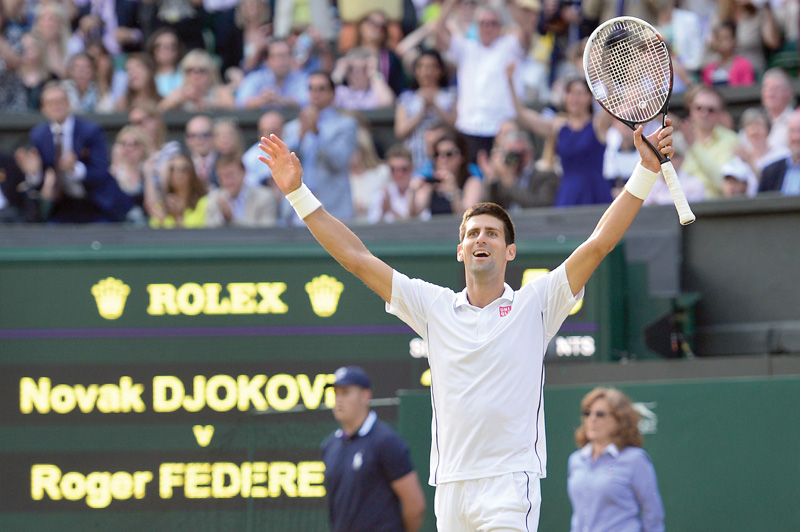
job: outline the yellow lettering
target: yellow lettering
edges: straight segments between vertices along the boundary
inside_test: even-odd
[[[324,476],[325,466],[323,461],[311,461],[309,462],[299,462],[297,468],[297,486],[300,497],[324,497],[326,493],[324,485]]]
[[[162,463],[159,468],[159,494],[162,499],[171,499],[173,495],[173,488],[177,486],[182,486],[184,482],[185,463]]]
[[[82,474],[75,472],[70,472],[63,475],[59,486],[62,494],[65,499],[74,501],[79,500],[85,496],[86,492],[85,478]]]
[[[268,471],[268,462],[254,462],[252,465],[252,483],[251,496],[254,498],[265,498],[269,496],[268,486],[262,485],[267,483]]]
[[[272,462],[269,466],[269,483],[268,481],[270,497],[276,497],[280,496],[281,490],[289,497],[297,497],[297,487],[296,483],[297,475],[297,470],[295,464],[288,462]]]
[[[256,287],[254,283],[230,283],[226,286],[230,294],[231,306],[231,313],[236,314],[254,314],[257,308],[255,297],[256,295]]]
[[[185,392],[183,384],[177,377],[171,376],[156,376],[153,380],[153,410],[156,412],[173,412],[179,408],[184,397]]]
[[[231,304],[228,298],[220,299],[220,293],[223,287],[219,284],[215,283],[205,283],[203,286],[205,293],[205,307],[202,311],[206,314],[217,315],[229,314]]]
[[[90,413],[94,408],[95,402],[97,399],[98,393],[98,386],[94,385],[91,385],[87,388],[80,385],[76,385],[74,391],[79,409],[84,413]]]
[[[24,414],[32,413],[34,406],[39,413],[44,414],[50,412],[50,403],[49,399],[51,384],[51,379],[44,377],[39,378],[38,385],[32,378],[24,377],[20,380],[20,411]]]
[[[122,412],[128,412],[132,411],[139,412],[144,412],[146,408],[141,396],[144,391],[144,386],[141,384],[134,384],[132,378],[127,376],[120,377],[120,408]]]
[[[261,282],[256,285],[258,292],[262,297],[262,299],[258,306],[257,311],[260,314],[274,313],[275,314],[282,314],[288,312],[288,306],[279,297],[287,288],[286,284],[281,282],[269,283]]]
[[[58,500],[62,499],[61,492],[58,487],[58,482],[61,477],[61,471],[57,466],[49,464],[34,464],[31,469],[31,496],[33,500],[42,500],[46,491],[48,497],[52,500]]]
[[[315,378],[313,387],[311,386],[309,377],[304,374],[298,374],[296,380],[302,400],[307,409],[317,409],[321,402],[325,392],[325,387],[328,382],[328,375],[324,374],[318,374]]]
[[[164,315],[165,313],[176,316],[179,312],[176,302],[176,288],[170,284],[151,284],[147,286],[150,297],[149,305],[146,312],[150,315]]]
[[[80,498],[86,497],[86,503],[89,507],[96,508],[105,508],[111,503],[112,497],[110,488],[111,474],[107,472],[93,472],[85,477],[85,492]],[[130,477],[128,473],[121,473]]]
[[[236,381],[231,377],[227,375],[216,375],[209,379],[206,391],[206,402],[211,409],[221,412],[226,412],[234,408],[237,403],[237,390]],[[224,399],[219,396],[220,388],[224,389],[225,393]]]
[[[236,464],[223,462],[213,464],[211,470],[212,484],[211,489],[212,497],[217,498],[232,498],[238,494],[242,484],[241,479],[242,473]],[[226,482],[229,478],[230,482]]]
[[[238,395],[238,409],[241,411],[248,411],[251,403],[254,409],[263,411],[268,409],[268,404],[265,396],[261,393],[260,389],[265,386],[267,379],[266,375],[261,374],[250,378],[246,375],[240,375],[237,377]]]
[[[58,413],[67,413],[74,409],[76,405],[76,398],[71,386],[61,384],[54,387],[53,388],[50,395],[51,408]]]
[[[97,401],[97,407],[99,411],[105,413],[120,412],[120,391],[118,386],[110,384],[107,384],[100,387],[99,392],[99,397]]]
[[[211,463],[190,463],[186,465],[185,482],[185,486],[184,490],[186,498],[209,498],[211,495],[211,489],[210,485],[211,481]]]
[[[270,405],[277,410],[282,411],[289,410],[297,405],[299,398],[299,391],[297,383],[290,375],[282,374],[273,376],[268,382],[266,389],[266,398]],[[285,388],[286,392],[286,396],[282,398],[279,392],[280,388]]]
[[[199,412],[205,405],[206,377],[201,375],[194,376],[193,385],[193,396],[187,396],[183,402],[183,407],[189,412]]]
[[[137,499],[144,499],[146,491],[146,486],[153,478],[152,472],[148,471],[138,471],[133,473],[133,481],[134,485],[133,490],[134,497]],[[112,478],[112,487],[113,485],[113,476]]]
[[[202,312],[205,305],[205,292],[202,286],[196,283],[186,283],[177,290],[176,297],[177,306],[181,313],[192,316],[196,315]]]

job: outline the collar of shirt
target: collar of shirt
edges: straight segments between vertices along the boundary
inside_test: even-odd
[[[467,290],[466,288],[457,294],[454,306],[454,309],[464,305],[471,305],[468,299],[467,294]],[[502,295],[498,300],[505,300],[510,302],[513,301],[513,289],[506,283],[504,283],[504,291]]]
[[[75,121],[74,115],[69,115],[61,125],[54,122],[50,122],[50,129],[54,139],[59,129],[61,134],[62,154],[72,150],[72,143]]]
[[[374,411],[370,411],[364,422],[357,432],[352,436],[348,438],[353,439],[356,437],[365,437],[372,429],[374,425],[377,420],[377,415]],[[342,429],[338,429],[334,435],[338,438],[343,438],[347,439],[348,437],[346,433]]]
[[[610,455],[611,458],[616,458],[619,456],[620,452],[617,446],[613,442],[603,449],[598,458],[604,455]],[[593,444],[590,442],[585,445],[580,451],[580,455],[586,460],[591,460],[593,452]]]

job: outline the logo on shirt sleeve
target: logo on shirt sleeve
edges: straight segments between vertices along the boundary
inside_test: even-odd
[[[500,306],[499,309],[499,313],[500,317],[504,317],[508,315],[511,311],[512,307],[510,306]]]

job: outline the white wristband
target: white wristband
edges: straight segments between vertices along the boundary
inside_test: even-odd
[[[643,167],[640,162],[639,164],[638,162],[631,176],[625,185],[625,189],[631,194],[644,201],[654,184],[659,174],[657,172],[653,172]]]
[[[286,195],[286,197],[300,218],[303,219],[319,208],[321,205],[320,201],[317,199],[306,185],[302,184],[299,188]]]

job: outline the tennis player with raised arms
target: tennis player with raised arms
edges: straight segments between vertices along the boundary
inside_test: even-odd
[[[270,167],[274,180],[319,243],[347,270],[357,276],[386,302],[386,311],[399,317],[427,342],[431,377],[431,398],[433,410],[430,483],[436,486],[435,511],[439,532],[496,531],[534,532],[538,527],[540,504],[540,479],[546,475],[543,393],[545,348],[575,304],[583,297],[583,287],[605,256],[615,247],[633,221],[658,174],[660,162],[643,140],[641,125],[633,133],[641,161],[621,193],[606,210],[592,234],[558,268],[515,291],[505,281],[506,266],[516,256],[514,225],[506,212],[496,204],[480,203],[467,210],[460,225],[456,259],[465,265],[466,288],[460,293],[401,274],[371,254],[357,236],[325,210],[302,181],[303,171],[298,157],[275,135],[261,139],[262,161]],[[665,155],[672,155],[672,128],[669,121],[648,139]]]

